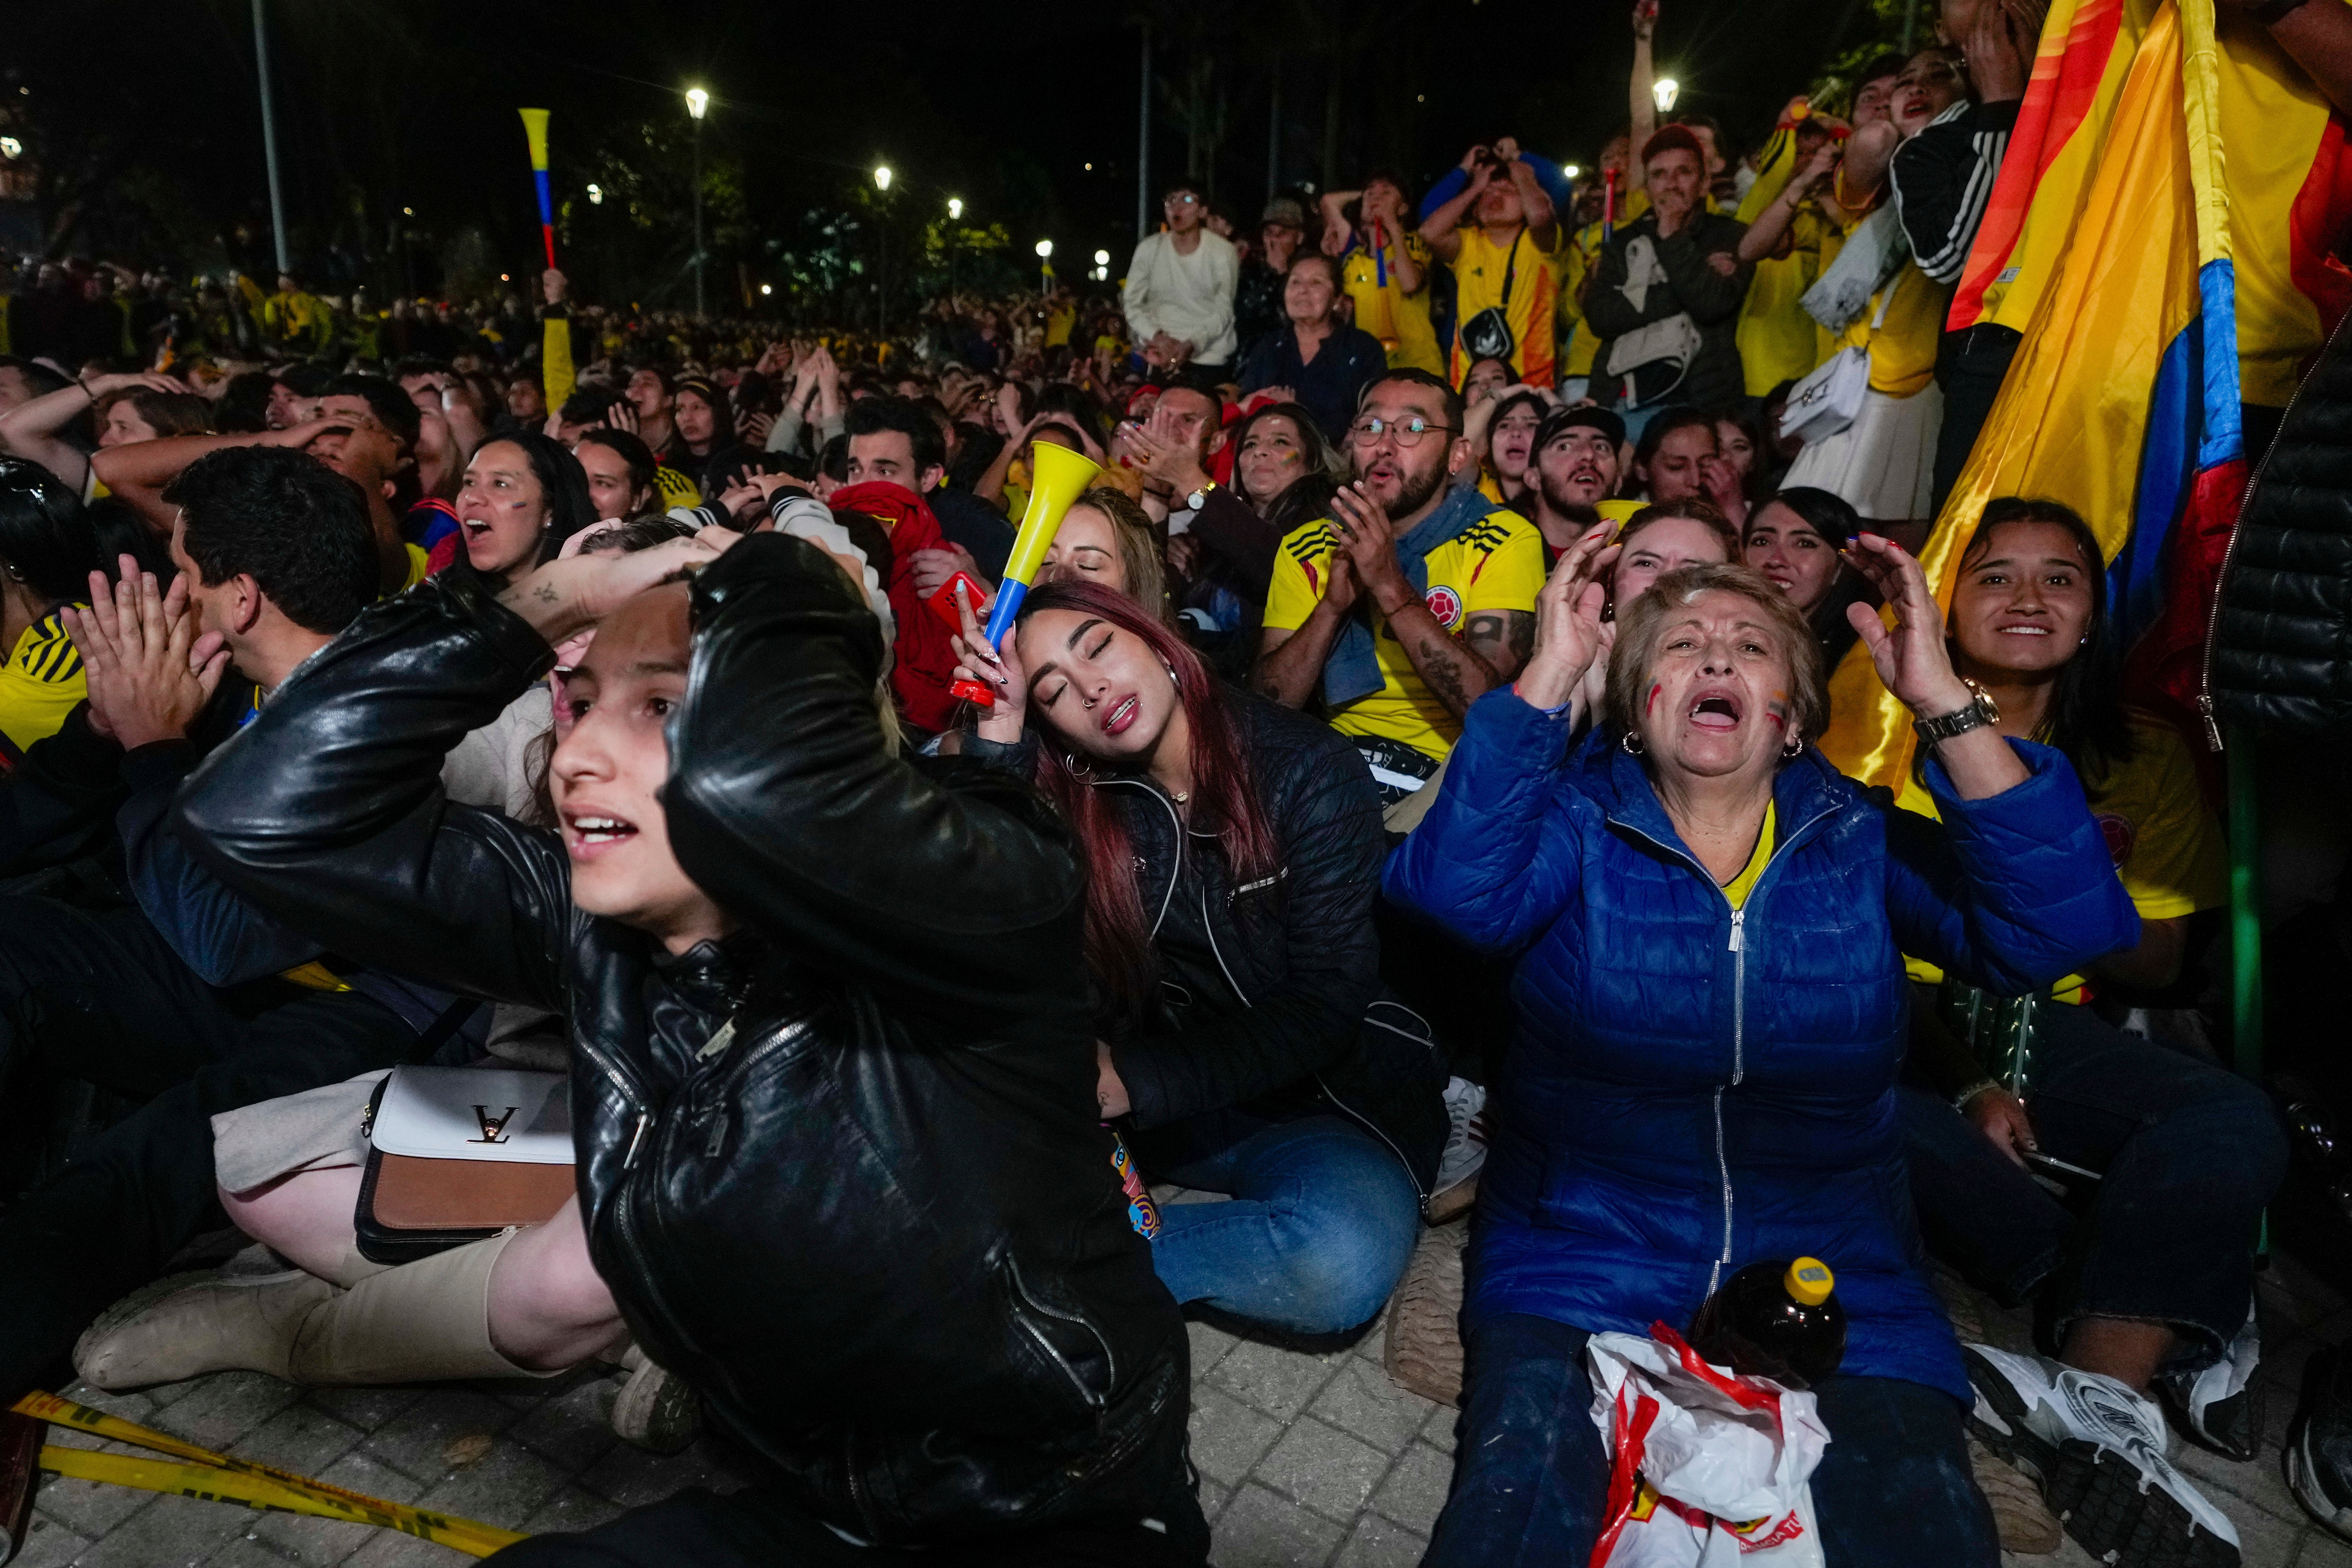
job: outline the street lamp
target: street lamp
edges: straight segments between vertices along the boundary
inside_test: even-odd
[[[1098,249],[1093,254],[1096,266],[1095,276],[1096,281],[1107,280],[1110,256],[1107,249]]]
[[[1660,78],[1654,84],[1654,97],[1658,111],[1664,113],[1671,111],[1676,100],[1679,91],[1679,83],[1672,78]]]
[[[887,206],[877,206],[877,336],[887,335]],[[894,174],[887,165],[878,165],[872,173],[878,192],[887,196]]]
[[[1051,239],[1040,239],[1034,248],[1040,260],[1043,279],[1041,289],[1049,292],[1053,275],[1050,261],[1054,247]]]
[[[1580,164],[1572,163],[1564,164],[1564,173],[1567,178],[1572,181],[1580,177],[1582,172]]]
[[[586,186],[586,193],[592,205],[601,205],[604,198],[604,194],[600,184],[592,183]]]
[[[699,318],[706,313],[703,245],[702,124],[709,101],[709,94],[700,87],[687,89],[685,99],[694,127],[693,229],[696,313]]]
[[[956,291],[955,277],[957,255],[957,237],[953,228],[950,228],[946,235],[949,267],[949,294],[951,301]],[[950,197],[947,204],[947,212],[951,223],[961,220],[964,206],[960,197]]]
[[[960,198],[950,197],[947,205],[948,215],[951,220],[960,220],[962,215],[963,204]]]

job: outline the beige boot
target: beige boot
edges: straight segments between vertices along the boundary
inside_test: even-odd
[[[1464,1356],[1458,1324],[1464,1297],[1463,1236],[1459,1227],[1425,1229],[1389,1306],[1384,1358],[1386,1369],[1396,1385],[1442,1405],[1458,1405],[1463,1385]]]
[[[362,1385],[494,1377],[549,1377],[509,1363],[492,1344],[488,1321],[488,1285],[496,1261],[515,1233],[509,1231],[369,1277],[310,1314],[301,1325],[288,1356],[288,1380],[310,1386]]]
[[[235,1368],[257,1370],[308,1386],[360,1385],[487,1377],[545,1376],[510,1363],[491,1346],[487,1319],[489,1272],[510,1236],[502,1235],[369,1276],[347,1291],[300,1271],[253,1279],[196,1274],[163,1281],[110,1308],[79,1340],[74,1356],[77,1371],[96,1386],[116,1391]]]
[[[288,1355],[303,1323],[311,1313],[341,1294],[332,1285],[298,1270],[262,1275],[229,1275],[215,1270],[169,1277],[130,1295],[103,1313],[79,1339],[72,1360],[83,1379],[102,1390],[120,1391],[182,1380],[221,1369],[246,1368],[288,1376]]]
[[[1972,1471],[1992,1510],[2000,1548],[2006,1552],[2026,1555],[2043,1555],[2056,1552],[2062,1542],[2063,1527],[2044,1500],[2040,1485],[2032,1478],[2006,1463],[1971,1436],[1968,1445]]]

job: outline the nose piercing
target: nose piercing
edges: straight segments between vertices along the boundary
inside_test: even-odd
[[[1082,699],[1082,705],[1085,709],[1091,710],[1096,704],[1095,700],[1090,699]]]

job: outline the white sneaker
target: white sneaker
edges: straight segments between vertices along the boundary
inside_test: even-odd
[[[1468,1208],[1475,1197],[1475,1182],[1487,1153],[1484,1111],[1486,1097],[1485,1088],[1457,1077],[1450,1079],[1443,1096],[1451,1124],[1448,1139],[1427,1206],[1427,1216],[1431,1225],[1444,1224]]]
[[[2238,1568],[2242,1559],[2234,1525],[2167,1461],[2165,1422],[2159,1406],[2114,1378],[2063,1366],[2048,1360],[1969,1344],[1962,1347],[1976,1400],[1969,1429],[1993,1452],[2040,1480],[2048,1504],[2067,1531],[2092,1556],[2122,1568]]]
[[[2162,1386],[2171,1397],[2187,1430],[2203,1444],[2240,1462],[2254,1459],[2260,1444],[2261,1420],[2258,1387],[2252,1381],[2260,1362],[2261,1340],[2255,1314],[2251,1306],[2246,1322],[2231,1342],[2221,1360],[2196,1373],[2164,1377]]]

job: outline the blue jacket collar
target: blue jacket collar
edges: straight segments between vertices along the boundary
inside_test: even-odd
[[[1581,791],[1600,804],[1609,820],[1657,842],[1687,860],[1697,860],[1677,834],[1650,779],[1643,760],[1624,751],[1614,731],[1602,725],[1590,732],[1569,765],[1580,775]],[[1776,816],[1783,843],[1818,817],[1851,807],[1861,798],[1854,784],[1839,773],[1817,748],[1811,746],[1780,770],[1774,784]]]

